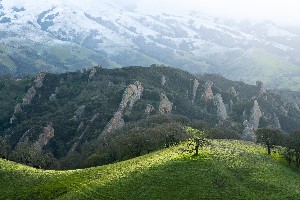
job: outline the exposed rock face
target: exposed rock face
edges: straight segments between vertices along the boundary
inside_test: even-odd
[[[253,130],[253,126],[252,124],[247,121],[249,120],[245,120],[243,123],[244,127],[243,134],[242,136],[244,140],[249,140],[254,141],[256,140],[255,131]]]
[[[217,107],[217,114],[221,121],[225,121],[228,117],[225,104],[223,102],[221,94],[219,94],[219,93],[215,95],[214,98],[214,103]]]
[[[230,100],[228,107],[228,112],[229,114],[233,113],[233,106],[234,104],[232,100]]]
[[[14,114],[10,119],[10,124],[13,124],[16,119],[17,121],[17,118]]]
[[[54,128],[52,127],[52,123],[50,123],[45,127],[44,128],[43,133],[39,135],[39,138],[37,142],[36,143],[36,147],[38,150],[42,150],[43,147],[47,145],[50,140],[50,139],[54,137]]]
[[[21,113],[22,111],[21,105],[19,102],[14,108],[14,114]]]
[[[276,114],[274,112],[273,117],[274,128],[279,129],[281,129],[281,125],[279,120]]]
[[[103,132],[101,134],[105,135],[111,132],[124,126],[125,124],[123,118],[124,114],[129,115],[133,106],[134,106],[135,102],[140,99],[143,91],[143,87],[139,81],[134,82],[136,83],[130,85],[125,89],[121,103],[120,103],[118,111],[115,113],[113,117],[105,127]]]
[[[199,81],[196,79],[194,79],[193,83],[193,87],[192,96],[193,94],[192,99],[192,103],[194,103],[196,97],[198,86],[199,88]]]
[[[23,102],[22,105],[29,105],[35,96],[36,94],[36,89],[33,87],[29,88],[29,89],[23,98]]]
[[[242,124],[246,127],[245,128],[243,132],[243,138],[249,140],[253,140],[253,142],[256,138],[255,132],[258,128],[260,119],[262,117],[262,113],[258,104],[257,99],[256,101],[255,99],[253,108],[251,110],[251,114],[249,119],[249,123],[247,120]]]
[[[113,131],[123,127],[125,124],[123,117],[123,115],[121,111],[117,111],[114,115],[113,117],[105,127],[103,132],[101,133],[105,135],[108,134]]]
[[[256,131],[258,129],[260,118],[262,117],[262,113],[258,104],[257,100],[255,100],[254,103],[254,105],[252,109],[251,108],[251,113],[249,121],[253,126],[254,131]]]
[[[166,77],[163,75],[161,78],[161,86],[164,86],[166,82]]]
[[[89,77],[89,80],[94,78],[97,71],[97,69],[95,67],[91,69],[93,70],[90,71]]]
[[[237,96],[237,93],[234,87],[231,87],[230,90],[230,94],[235,97]]]
[[[83,105],[79,107],[74,113],[75,114],[74,118],[78,119],[82,118],[82,117],[84,114],[85,110],[85,106]]]
[[[10,123],[13,124],[15,120],[17,120],[16,114],[21,113],[22,113],[22,110],[21,105],[19,102],[14,108],[14,114],[13,115],[10,119]]]
[[[77,130],[77,132],[81,130],[84,126],[84,123],[82,122],[78,125]]]
[[[160,96],[160,102],[159,109],[160,113],[168,115],[170,115],[172,111],[173,103],[171,103],[165,94],[166,93],[161,93]]]
[[[52,102],[57,101],[56,94],[51,94],[50,98],[49,96],[49,101]]]
[[[99,118],[100,114],[101,113],[96,113],[92,118],[90,121],[92,123],[94,123],[95,120]]]
[[[264,86],[263,82],[259,81],[256,81],[256,85],[258,89],[258,95],[259,97],[263,95],[266,91],[264,87]]]
[[[154,107],[150,104],[148,104],[145,110],[145,113],[148,117],[154,109]]]
[[[203,97],[206,101],[210,100],[213,100],[214,98],[213,91],[212,93],[212,88],[213,82],[209,81],[205,83],[205,91],[203,95]]]
[[[35,87],[37,88],[41,88],[43,86],[43,82],[46,75],[45,73],[39,73],[34,81],[35,83]]]
[[[37,88],[41,88],[43,86],[43,82],[46,75],[45,73],[39,73],[34,81],[35,85],[30,88],[29,89],[23,98],[23,102],[22,105],[29,105],[35,96],[36,94],[36,90]]]
[[[130,84],[126,89],[123,95],[123,98],[119,108],[119,112],[120,111],[124,114],[129,115],[132,109],[132,108],[136,102],[136,101],[140,99],[143,91],[143,88],[140,82],[138,81],[137,80],[134,84]]]

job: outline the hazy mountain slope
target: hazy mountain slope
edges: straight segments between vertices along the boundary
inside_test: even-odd
[[[232,141],[212,141],[212,145],[202,150],[199,157],[183,154],[180,150],[185,144],[178,147],[163,150],[130,160],[100,167],[80,170],[64,171],[49,171],[39,170],[0,159],[0,184],[1,198],[8,199],[94,199],[186,199],[229,199],[296,199],[300,197],[299,185],[300,181],[299,171],[291,169],[285,163],[267,155],[264,148],[248,142]],[[277,153],[272,155],[277,158]]]
[[[197,73],[201,72],[220,73],[231,79],[238,80],[242,79],[253,84],[257,79],[264,80],[267,86],[281,88],[285,87],[297,90],[294,82],[298,83],[300,34],[298,30],[281,28],[270,22],[238,22],[211,17],[197,12],[181,15],[174,15],[165,13],[149,15],[141,13],[137,10],[106,0],[96,1],[90,1],[84,4],[78,1],[54,1],[44,0],[39,2],[2,0],[0,8],[0,45],[1,54],[0,70],[4,73],[18,74],[31,73],[38,71],[73,71],[81,67],[91,66],[95,63],[109,67],[136,65],[148,66],[154,63],[162,63]],[[66,48],[64,58],[50,56],[53,50],[50,46],[60,49]],[[293,82],[288,82],[284,85],[280,84],[286,80],[287,74]],[[278,79],[279,83],[274,83],[274,79]]]

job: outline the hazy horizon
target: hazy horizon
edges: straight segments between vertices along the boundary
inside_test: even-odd
[[[254,20],[269,20],[274,22],[280,25],[289,26],[300,26],[300,13],[297,11],[300,7],[300,2],[296,0],[278,0],[274,1],[268,0],[261,1],[257,0],[243,0],[245,1],[237,0],[228,0],[224,1],[220,0],[212,0],[208,1],[202,0],[184,0],[186,1],[175,0],[125,0],[121,2],[118,0],[111,0],[116,4],[121,4],[124,6],[130,6],[135,8],[135,10],[145,13],[156,13],[167,12],[172,13],[183,14],[191,10],[201,12],[217,17],[223,17],[232,19],[240,21],[247,19]]]

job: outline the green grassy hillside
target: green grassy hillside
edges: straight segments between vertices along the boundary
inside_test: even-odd
[[[265,149],[252,143],[240,141],[214,140],[210,146],[204,148],[199,157],[194,157],[181,151],[184,144],[177,147],[163,150],[130,160],[109,165],[99,167],[69,171],[47,171],[35,169],[8,161],[0,160],[0,199],[300,199],[300,174],[298,170],[290,168],[275,152],[271,157],[266,154]]]

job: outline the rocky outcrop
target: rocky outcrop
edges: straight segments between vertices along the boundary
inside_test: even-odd
[[[245,139],[254,141],[256,138],[255,131],[258,129],[259,125],[260,118],[262,117],[262,113],[258,104],[257,100],[254,100],[254,105],[252,109],[251,110],[250,119],[249,117],[249,122],[246,120],[243,124],[245,128],[244,129],[243,134],[243,138]]]
[[[43,82],[46,75],[45,73],[39,73],[36,77],[34,81],[34,86],[30,87],[29,89],[23,98],[23,102],[22,105],[29,105],[31,103],[37,92],[36,89],[41,88],[43,86]]]
[[[196,97],[198,86],[199,88],[199,81],[196,79],[194,79],[193,83],[192,98],[192,103],[194,103]]]
[[[21,105],[19,102],[14,108],[14,114],[21,113],[22,113],[22,110]]]
[[[258,89],[258,97],[261,97],[266,91],[264,87],[264,86],[263,82],[259,81],[256,81],[256,85]]]
[[[46,73],[39,73],[36,77],[34,81],[35,85],[35,88],[41,88],[43,86],[43,82],[46,75]]]
[[[47,145],[51,139],[52,138],[54,137],[54,128],[52,127],[52,123],[50,123],[45,127],[44,127],[43,131],[39,136],[39,138],[37,142],[35,143],[36,149],[41,151],[43,147]]]
[[[92,118],[90,121],[91,123],[95,123],[93,122],[98,119],[100,117],[100,113],[96,113]]]
[[[159,112],[163,114],[170,115],[172,111],[173,103],[171,103],[165,94],[166,93],[161,93],[160,95],[160,99]]]
[[[21,104],[19,102],[14,108],[14,113],[12,117],[10,119],[10,123],[13,124],[15,120],[17,120],[16,114],[24,112],[22,110]]]
[[[93,79],[94,78],[97,71],[97,69],[95,67],[91,69],[89,76],[89,80]]]
[[[234,104],[232,100],[231,99],[228,105],[228,109],[226,110],[228,110],[228,114],[232,114],[233,112],[233,106]]]
[[[74,113],[75,117],[74,115],[74,119],[78,119],[82,118],[85,112],[85,105],[83,105],[79,107]]]
[[[249,120],[245,120],[243,123],[244,128],[242,136],[243,139],[246,140],[254,141],[256,140],[255,131],[253,130],[253,126],[252,124],[247,121]]]
[[[166,82],[166,77],[163,75],[161,78],[161,86],[164,86]]]
[[[230,94],[235,97],[237,96],[237,93],[234,87],[231,87],[230,90]]]
[[[212,89],[213,82],[209,81],[205,83],[205,91],[203,95],[202,96],[206,101],[211,100],[215,99],[214,98],[213,92]]]
[[[136,101],[140,99],[143,91],[143,88],[140,82],[138,81],[137,80],[134,84],[130,84],[126,89],[123,95],[123,98],[119,108],[119,112],[120,111],[124,114],[129,115],[133,107],[136,102]]]
[[[223,104],[223,100],[221,94],[220,95],[219,93],[215,95],[214,98],[214,103],[217,107],[217,114],[219,118],[221,121],[225,121],[228,117],[226,107],[224,103]]]
[[[115,113],[113,117],[105,127],[102,133],[104,135],[105,135],[111,132],[124,126],[124,124],[125,124],[123,119],[124,115],[129,115],[133,106],[134,106],[135,102],[140,99],[143,91],[143,88],[140,82],[136,81],[135,83],[130,85],[125,89],[121,103],[120,103],[118,111]]]
[[[254,131],[256,131],[258,129],[260,118],[262,117],[262,113],[258,104],[257,100],[255,100],[254,103],[254,105],[252,109],[251,108],[251,113],[249,121],[253,126]]]
[[[54,94],[50,94],[52,95],[49,97],[49,102],[53,102],[57,101],[57,97],[56,96],[58,95]]]
[[[148,116],[149,116],[154,109],[154,107],[150,104],[148,104],[145,109],[145,115]]]
[[[29,88],[29,89],[23,98],[23,102],[22,105],[29,105],[32,101],[36,94],[36,90],[35,87],[33,87]]]
[[[281,129],[281,125],[279,119],[276,114],[275,112],[273,115],[273,118],[274,128],[279,129]]]

